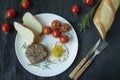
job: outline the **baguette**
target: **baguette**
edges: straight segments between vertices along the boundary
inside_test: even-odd
[[[40,34],[42,33],[42,25],[40,23],[31,13],[27,12],[26,12],[23,17],[22,20],[23,20],[23,24],[34,30]]]
[[[102,0],[94,16],[93,21],[99,32],[103,40],[104,39],[106,38],[106,35],[112,25],[112,24],[114,20],[115,14],[120,5],[120,0]]]
[[[16,30],[23,38],[31,43],[38,43],[39,41],[39,33],[38,33],[35,31],[17,22],[14,22],[14,26]]]

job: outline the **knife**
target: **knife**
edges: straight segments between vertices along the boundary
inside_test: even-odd
[[[90,57],[82,67],[80,70],[79,68],[79,70],[75,75],[73,78],[75,80],[77,80],[87,68],[93,61],[97,55],[101,53],[108,45],[109,44],[105,41],[102,41],[99,45],[97,49],[95,51],[93,55],[91,56]]]
[[[74,70],[70,73],[69,77],[72,78],[76,75],[75,74],[80,70],[78,69],[82,69],[81,68],[89,58],[97,48],[99,46],[101,39],[99,39],[96,43],[89,51],[87,54],[81,61]]]

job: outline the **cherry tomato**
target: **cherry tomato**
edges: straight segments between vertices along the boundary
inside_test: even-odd
[[[53,30],[52,34],[55,38],[59,38],[61,36],[61,32],[59,30],[55,29],[56,30]]]
[[[60,42],[63,44],[67,43],[69,41],[69,37],[65,35],[62,35],[60,38]]]
[[[6,13],[6,17],[10,18],[14,18],[16,15],[16,10],[11,8],[12,9],[8,9]]]
[[[30,7],[30,1],[28,0],[22,0],[21,6],[26,9]]]
[[[93,0],[83,0],[83,3],[88,6],[89,6],[93,5],[95,1]]]
[[[46,34],[47,35],[52,33],[52,31],[51,27],[47,26],[46,26],[44,27],[43,28],[43,34]]]
[[[56,20],[53,20],[51,26],[54,28],[52,29],[56,29],[60,28],[60,23],[61,25],[60,21]]]
[[[71,11],[73,14],[78,14],[80,11],[80,7],[79,6],[75,4],[75,5],[72,6]]]
[[[71,27],[68,25],[70,24],[64,23],[62,24],[61,25],[61,31],[63,32],[67,32],[71,30]]]
[[[9,23],[6,23],[2,24],[1,30],[6,33],[10,32],[11,28],[11,25]]]

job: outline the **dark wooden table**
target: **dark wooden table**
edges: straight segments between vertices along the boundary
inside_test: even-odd
[[[51,77],[42,77],[36,76],[30,73],[22,67],[16,56],[15,49],[15,41],[16,33],[17,33],[13,27],[12,30],[8,35],[4,34],[0,29],[0,80],[70,80],[70,78],[68,76],[69,74],[76,66],[86,54],[87,52],[100,37],[100,36],[95,26],[91,20],[91,26],[88,28],[87,28],[85,32],[80,32],[79,29],[78,23],[80,23],[82,16],[87,12],[93,7],[88,7],[83,4],[82,0],[30,0],[31,4],[31,7],[28,9],[23,9],[21,6],[21,0],[0,0],[0,26],[5,22],[9,22],[12,26],[13,24],[13,22],[16,21],[22,22],[21,17],[22,19],[23,14],[28,11],[32,13],[34,15],[41,13],[53,13],[61,16],[68,20],[74,27],[74,28],[77,33],[79,41],[79,47],[77,56],[73,64],[64,72],[59,75]],[[120,80],[120,8],[119,8],[116,14],[116,16],[113,24],[112,27],[108,33],[107,36],[106,40],[108,41],[109,45],[99,56],[97,56],[93,63],[91,65],[79,79],[80,80]],[[6,10],[10,8],[15,8],[17,11],[17,16],[13,19],[9,19],[5,18]],[[75,16],[70,12],[71,7],[73,4],[77,4],[81,7],[81,11],[79,15]]]

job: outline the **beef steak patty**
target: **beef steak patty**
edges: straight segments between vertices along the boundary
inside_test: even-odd
[[[35,64],[40,62],[44,60],[45,60],[45,59],[48,55],[48,51],[47,50],[43,45],[39,43],[40,44],[32,44],[28,45],[27,49],[25,53],[27,58],[28,58],[31,63],[31,64]]]

